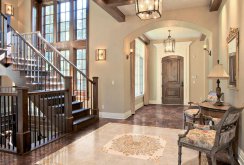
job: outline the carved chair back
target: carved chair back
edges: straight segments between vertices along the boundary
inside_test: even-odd
[[[221,146],[227,144],[232,141],[235,137],[236,131],[237,126],[240,115],[243,109],[244,108],[240,108],[230,107],[226,112],[218,125],[216,131],[215,143],[215,147]]]

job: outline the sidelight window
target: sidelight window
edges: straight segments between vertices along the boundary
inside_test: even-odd
[[[135,96],[139,96],[144,94],[144,65],[145,49],[145,44],[141,41],[137,39],[135,41]]]

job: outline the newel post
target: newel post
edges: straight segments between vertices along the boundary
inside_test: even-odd
[[[98,77],[93,77],[93,84],[94,82],[93,87],[93,115],[95,115],[99,116],[98,100]]]
[[[17,118],[18,124],[16,142],[17,140],[17,153],[22,154],[23,154],[31,150],[31,134],[28,128],[28,88],[24,87],[22,88],[17,88],[17,96],[18,100],[17,104],[18,108]]]
[[[65,76],[65,91],[66,89],[65,94],[65,102],[64,100],[65,113],[66,127],[66,131],[67,133],[72,132],[73,124],[72,107],[72,77],[70,76]]]

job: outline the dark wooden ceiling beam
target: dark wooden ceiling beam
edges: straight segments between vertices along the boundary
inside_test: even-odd
[[[103,0],[92,0],[99,5],[101,7],[114,18],[119,22],[125,22],[125,15],[115,6],[111,6],[107,5],[107,3]]]
[[[142,35],[138,37],[141,41],[147,45],[148,45],[150,44],[150,40],[146,35],[142,34]]]
[[[130,5],[135,3],[135,0],[104,0],[105,3],[109,6],[117,6]]]
[[[219,7],[221,6],[222,0],[211,0],[209,9],[211,13],[213,11],[218,11]]]

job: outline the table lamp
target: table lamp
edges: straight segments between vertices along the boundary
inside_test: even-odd
[[[218,64],[214,66],[214,67],[210,72],[208,76],[208,78],[215,79],[217,79],[217,85],[216,89],[217,101],[214,105],[220,106],[224,104],[220,101],[221,95],[222,97],[221,89],[219,85],[220,83],[220,79],[228,79],[229,77],[229,76],[226,72],[222,64],[219,64],[219,60],[218,59]]]

